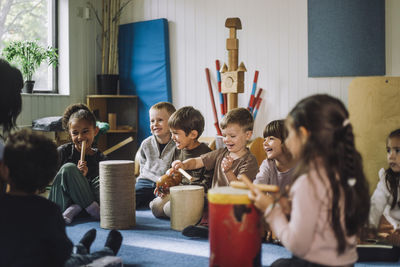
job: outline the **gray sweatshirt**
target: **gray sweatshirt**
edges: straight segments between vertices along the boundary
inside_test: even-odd
[[[154,136],[153,135],[143,140],[139,149],[140,149],[140,173],[137,179],[147,179],[156,182],[161,176],[165,174],[167,170],[171,167],[172,160],[175,150],[175,142],[171,139],[160,154],[159,145]]]

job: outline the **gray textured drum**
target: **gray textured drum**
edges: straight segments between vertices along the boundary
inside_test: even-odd
[[[129,160],[110,160],[106,161],[101,161],[99,166],[100,170],[100,227],[107,229],[130,229],[136,225],[135,210],[135,187],[134,162]]]

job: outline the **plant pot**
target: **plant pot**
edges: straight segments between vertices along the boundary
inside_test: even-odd
[[[119,75],[115,74],[99,74],[101,75],[97,75],[97,92],[98,94],[109,95],[116,95],[118,91],[118,85]]]
[[[34,86],[35,82],[36,81],[25,81],[24,86],[22,92],[25,93],[32,93],[33,91]]]

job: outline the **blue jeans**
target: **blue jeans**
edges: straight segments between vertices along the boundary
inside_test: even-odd
[[[138,179],[135,186],[136,202],[136,209],[143,208],[149,208],[149,203],[155,198],[154,191],[156,187],[156,183],[150,180],[146,179]]]

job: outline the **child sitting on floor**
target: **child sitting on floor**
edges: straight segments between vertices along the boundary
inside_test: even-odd
[[[0,178],[6,181],[10,186],[9,192],[0,198],[0,211],[3,215],[0,219],[0,249],[2,253],[0,259],[0,266],[65,266],[80,266],[100,257],[116,255],[121,245],[122,235],[117,231],[111,231],[102,250],[89,254],[90,246],[96,236],[94,228],[85,235],[76,246],[78,252],[71,254],[73,245],[67,236],[63,217],[58,206],[52,202],[36,194],[47,186],[57,171],[57,165],[58,157],[56,147],[53,141],[41,135],[33,133],[28,130],[23,130],[10,135],[6,143],[4,157],[3,174]]]
[[[213,170],[212,187],[227,186],[232,181],[237,181],[240,174],[246,175],[249,179],[254,180],[258,170],[258,164],[255,156],[251,154],[249,150],[246,146],[252,135],[254,121],[250,112],[244,108],[237,108],[228,112],[223,118],[220,124],[223,135],[223,141],[226,147],[212,151],[195,158],[188,159],[183,161],[177,160],[172,163],[172,167],[176,170],[180,168],[190,170],[205,167],[206,170]],[[208,228],[200,226],[189,226],[183,230],[183,234],[190,237],[195,236],[204,237],[208,237]]]
[[[59,162],[60,169],[54,179],[49,195],[49,199],[59,205],[63,213],[63,216],[67,224],[71,223],[75,216],[79,214],[83,210],[93,218],[99,220],[100,216],[99,197],[99,162],[107,159],[98,149],[92,147],[94,139],[100,129],[96,125],[96,118],[86,105],[82,104],[72,104],[65,111],[62,120],[63,128],[67,130],[70,136],[72,142],[62,145],[57,149],[60,161]],[[82,148],[85,150],[85,161],[80,160]],[[83,142],[87,143],[84,148],[82,146]]]
[[[253,183],[256,184],[269,184],[278,185],[280,189],[280,193],[284,195],[287,186],[291,184],[293,180],[294,167],[295,163],[290,153],[284,144],[287,133],[284,124],[284,120],[275,120],[268,123],[264,130],[263,136],[265,140],[263,144],[267,157],[260,166],[259,171]]]
[[[16,120],[21,111],[22,105],[21,89],[22,89],[24,84],[22,75],[20,71],[16,68],[12,66],[4,59],[0,59],[0,82],[1,86],[0,109],[0,128],[2,129],[0,135],[0,167],[2,163],[4,147],[3,139],[9,132],[12,129],[16,126]],[[0,178],[0,195],[6,192],[6,188]]]
[[[279,186],[281,195],[285,195],[288,191],[288,187],[293,183],[295,162],[292,157],[292,156],[284,144],[287,134],[284,124],[284,120],[275,120],[267,124],[264,130],[263,137],[264,135],[265,140],[263,144],[267,157],[260,166],[259,171],[253,183],[256,184],[270,184]],[[267,224],[264,224],[265,234],[265,241],[279,244],[279,240],[276,237],[270,230]]]
[[[211,151],[211,150],[205,143],[201,143],[197,140],[201,135],[204,129],[204,119],[201,113],[189,105],[178,110],[172,114],[168,121],[168,125],[172,134],[172,138],[176,145],[176,149],[173,160],[179,160],[183,161],[190,158],[194,158]],[[204,170],[206,168],[198,168],[200,169],[190,170],[188,172],[195,180],[191,182],[184,177],[181,183],[183,184],[202,185],[207,193],[207,191],[211,185],[212,172]],[[150,203],[150,207],[155,217],[170,217],[170,194],[161,194]]]
[[[291,259],[280,259],[272,263],[271,267],[282,266],[352,266],[357,261],[356,234],[362,225],[368,220],[369,204],[368,184],[364,176],[361,157],[355,147],[352,127],[348,118],[349,114],[344,105],[340,100],[327,95],[314,95],[300,101],[289,114],[285,122],[288,130],[288,134],[285,143],[293,156],[300,163],[296,178],[290,190],[291,208],[290,219],[287,218],[280,205],[280,199],[273,196],[264,194],[256,188],[250,191],[249,197],[263,214],[265,219],[282,244],[294,254]]]
[[[157,180],[169,169],[175,149],[175,143],[171,138],[171,134],[168,125],[168,120],[172,113],[174,113],[176,109],[171,103],[165,102],[159,102],[151,107],[149,111],[150,121],[151,136],[142,141],[139,151],[140,173],[137,179],[135,187],[136,199],[136,208],[148,208],[150,203],[155,197],[154,192]]]
[[[382,168],[379,172],[379,181],[375,190],[371,198],[371,207],[369,217],[369,224],[371,228],[387,234],[385,239],[390,243],[396,246],[400,246],[400,197],[399,193],[400,187],[400,128],[391,132],[388,137],[386,145],[387,153],[387,159],[389,167],[385,170]]]

